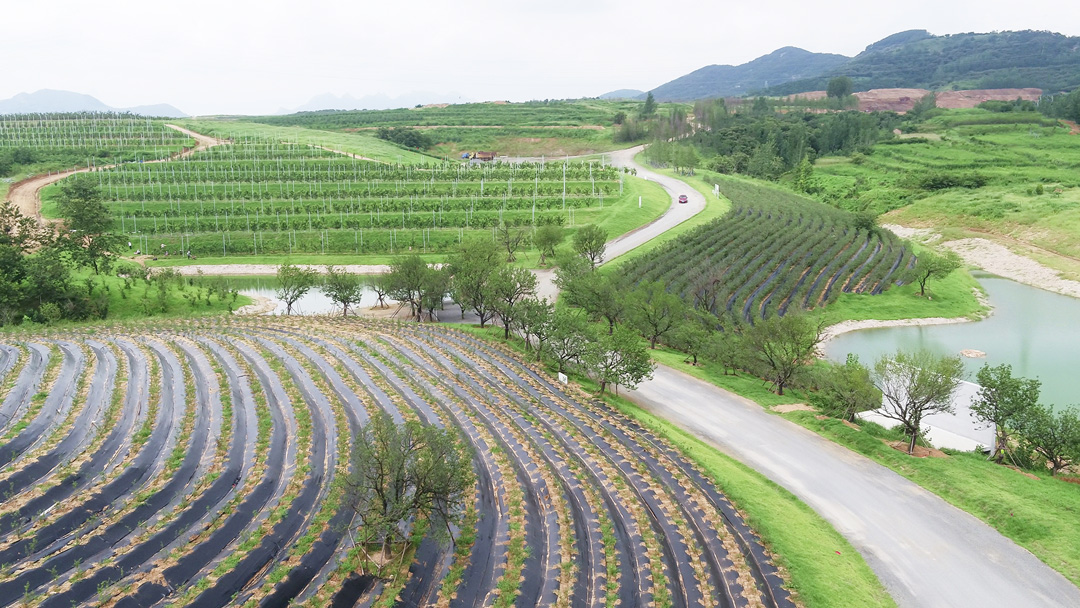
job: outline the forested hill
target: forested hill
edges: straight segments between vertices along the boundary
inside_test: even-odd
[[[794,47],[785,47],[739,66],[723,65],[712,65],[701,68],[653,89],[652,92],[657,101],[684,101],[708,98],[742,96],[762,88],[779,83],[816,76],[845,63],[849,58],[842,55],[815,53]]]
[[[766,95],[784,95],[826,89],[829,78],[844,75],[852,78],[856,91],[884,88],[966,89],[1016,88],[1035,87],[1051,93],[1080,87],[1080,38],[1044,31],[1018,31],[987,33],[971,33],[935,36],[923,30],[912,30],[895,34],[869,46],[859,55],[816,76],[763,89]]]

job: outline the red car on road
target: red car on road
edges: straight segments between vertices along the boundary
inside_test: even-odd
[[[679,204],[684,204],[688,202],[688,198],[687,195],[679,195],[678,200]]]

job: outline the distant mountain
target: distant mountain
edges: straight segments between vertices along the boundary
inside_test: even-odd
[[[785,47],[739,66],[723,65],[712,65],[701,68],[653,89],[652,92],[657,101],[686,101],[706,98],[740,96],[773,85],[817,76],[847,62],[851,59],[841,55],[810,52],[796,47]]]
[[[811,77],[783,84],[772,84],[761,92],[770,95],[785,95],[825,89],[830,78],[842,75],[851,76],[856,91],[891,88],[918,88],[934,90],[1037,88],[1047,91],[1069,90],[1080,86],[1080,38],[1044,31],[1012,31],[988,33],[970,33],[936,36],[924,30],[911,30],[892,35],[871,45],[851,60]]]
[[[147,105],[128,108],[114,108],[89,95],[65,91],[44,89],[33,93],[20,93],[9,99],[0,101],[0,114],[66,112],[129,112],[146,116],[183,117],[188,116],[173,106],[167,104]]]
[[[646,92],[634,89],[620,89],[600,95],[599,99],[611,100],[644,98],[646,96]]]
[[[365,110],[408,108],[435,103],[465,103],[472,101],[456,93],[440,94],[429,92],[411,92],[395,97],[379,94],[367,95],[357,98],[349,94],[337,95],[326,93],[315,96],[308,102],[298,107],[291,109],[282,109],[278,114],[287,114],[326,110]]]

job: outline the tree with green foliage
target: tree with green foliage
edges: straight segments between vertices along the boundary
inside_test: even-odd
[[[758,365],[763,377],[772,383],[778,395],[782,395],[785,387],[812,362],[817,346],[821,343],[825,320],[815,320],[804,314],[789,313],[783,316],[772,316],[767,319],[758,321],[744,333],[746,351]]]
[[[1018,430],[1023,439],[1023,446],[1045,458],[1052,474],[1055,475],[1072,464],[1080,462],[1080,414],[1074,406],[1055,412],[1051,406],[1037,405],[1028,410],[1018,421]]]
[[[632,390],[642,381],[651,377],[655,365],[641,341],[633,331],[625,328],[619,328],[609,335],[602,335],[587,344],[582,363],[586,371],[599,385],[598,395],[603,395],[608,385],[623,386]]]
[[[708,320],[709,316],[689,308],[684,304],[684,315],[670,332],[668,340],[669,345],[687,355],[685,361],[697,366],[699,357],[703,357],[707,351],[708,344],[712,333],[715,333]]]
[[[736,370],[745,367],[750,355],[748,349],[748,342],[743,338],[743,334],[738,330],[738,326],[729,324],[724,326],[723,330],[710,333],[703,350],[705,358],[720,364],[724,375],[736,375]]]
[[[813,166],[808,157],[804,156],[794,171],[792,186],[795,190],[810,194],[818,191],[819,189],[814,178]]]
[[[655,349],[658,341],[675,328],[686,315],[686,305],[680,297],[667,291],[663,282],[642,282],[629,294],[626,306],[631,324],[649,341],[651,349]]]
[[[694,175],[697,168],[701,162],[700,157],[694,147],[690,145],[680,145],[675,147],[674,159],[673,164],[677,172],[686,175]]]
[[[936,280],[943,279],[962,266],[962,260],[955,252],[947,251],[943,254],[939,254],[926,250],[919,254],[915,264],[908,274],[909,278],[919,284],[920,288],[919,296],[925,296],[927,282],[932,278]]]
[[[307,293],[317,283],[318,277],[314,270],[300,267],[287,263],[282,263],[277,270],[278,286],[275,291],[277,298],[286,304],[286,315],[290,315],[294,304]]]
[[[875,385],[870,375],[870,370],[860,363],[857,355],[849,353],[844,364],[827,363],[817,377],[818,390],[811,394],[810,402],[827,415],[854,423],[856,414],[882,407],[882,393]]]
[[[397,258],[391,263],[387,278],[388,293],[391,298],[399,302],[410,306],[410,316],[420,322],[424,306],[423,297],[425,290],[425,282],[427,278],[428,264],[418,255],[413,255]]]
[[[453,528],[461,524],[464,502],[469,499],[473,480],[470,448],[455,432],[411,420],[398,425],[386,412],[378,412],[358,431],[352,446],[350,471],[344,479],[346,506],[356,514],[355,543],[365,554],[365,563],[385,564],[392,555],[393,545],[402,544],[402,556],[407,550],[407,523],[425,519],[434,538],[444,541],[451,538]],[[379,558],[372,559],[371,550],[378,547]]]
[[[608,236],[605,230],[594,224],[588,224],[578,229],[573,238],[573,247],[574,251],[588,260],[593,268],[602,264]]]
[[[864,231],[868,234],[875,234],[878,228],[877,221],[877,216],[868,211],[860,211],[854,213],[853,226],[858,230]]]
[[[427,314],[427,318],[432,321],[438,321],[437,310],[442,310],[445,298],[451,287],[451,280],[448,269],[427,267],[421,285],[420,302],[421,310]]]
[[[883,404],[879,412],[883,416],[899,423],[905,435],[909,436],[908,453],[912,454],[917,441],[922,431],[922,421],[926,416],[938,413],[954,413],[954,406],[952,401],[964,373],[963,364],[958,356],[938,356],[925,349],[911,353],[902,351],[882,357],[875,362],[872,372],[873,381],[884,397]]]
[[[523,312],[521,303],[525,298],[535,297],[537,285],[537,278],[530,270],[513,266],[503,266],[491,277],[490,288],[493,308],[499,316],[504,328],[504,339],[509,340],[511,329],[516,320]]]
[[[993,426],[996,434],[992,454],[993,461],[1001,464],[1009,444],[1009,431],[1018,425],[1038,403],[1041,384],[1039,380],[1012,376],[1012,367],[1006,363],[992,367],[986,364],[975,374],[980,387],[975,399],[970,406],[972,417],[982,423]]]
[[[558,372],[564,372],[569,363],[579,363],[585,354],[589,343],[595,339],[587,319],[576,310],[561,308],[555,308],[551,323],[550,334],[548,338],[548,350],[556,360]]]
[[[906,113],[909,119],[918,119],[937,107],[935,93],[931,92],[918,100],[911,109]]]
[[[657,105],[654,97],[651,91],[648,92],[640,114],[643,119],[651,118],[656,112]]]
[[[554,312],[554,306],[546,299],[540,299],[531,297],[522,299],[518,304],[518,313],[515,320],[516,326],[525,343],[526,350],[532,349],[532,339],[536,337],[536,359],[540,360],[546,344],[551,335]]]
[[[114,254],[112,250],[119,244],[118,238],[111,234],[112,216],[102,201],[102,196],[97,179],[87,174],[77,174],[61,182],[57,205],[69,231],[66,241],[76,261],[82,264],[90,266],[96,274],[108,266]]]
[[[554,282],[560,290],[562,299],[568,304],[584,309],[592,320],[605,319],[609,324],[609,335],[623,318],[626,311],[627,301],[622,278],[617,275],[602,275],[595,270],[586,258],[575,255],[571,255],[561,258]]]
[[[783,159],[777,155],[776,146],[776,141],[770,141],[758,146],[754,151],[747,164],[746,171],[750,175],[758,178],[771,180],[775,179],[784,171],[785,167]]]
[[[387,308],[386,298],[389,292],[389,278],[384,274],[369,276],[365,283],[376,296],[376,305],[380,308]]]
[[[496,244],[486,239],[473,239],[463,243],[458,252],[451,255],[448,261],[448,265],[451,277],[451,296],[462,308],[462,315],[467,310],[472,310],[478,315],[481,328],[495,316],[494,300],[489,287],[492,276],[500,270],[505,263]]]
[[[759,96],[754,99],[751,109],[751,114],[758,116],[763,116],[773,114],[773,109],[767,98]]]
[[[547,257],[555,257],[555,249],[565,240],[565,231],[563,227],[555,224],[546,224],[536,229],[533,238],[533,242],[539,251],[541,256],[539,263],[543,267],[546,263]]]
[[[362,292],[362,282],[359,276],[348,272],[342,267],[327,265],[325,275],[320,291],[325,295],[336,305],[341,307],[343,316],[347,316],[349,307],[360,303]]]
[[[513,227],[504,222],[500,222],[497,232],[498,241],[507,255],[506,262],[511,263],[516,262],[516,253],[524,247],[528,246],[530,238],[530,229],[524,226],[518,227]]]
[[[828,98],[835,100],[837,108],[842,108],[846,100],[853,93],[853,82],[850,77],[844,76],[838,76],[829,80],[826,91]]]
[[[613,125],[622,125],[626,121],[627,117],[626,112],[620,111],[614,115],[613,120]]]

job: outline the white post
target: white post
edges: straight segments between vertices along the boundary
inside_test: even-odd
[[[639,196],[639,209],[642,208],[642,196]]]

